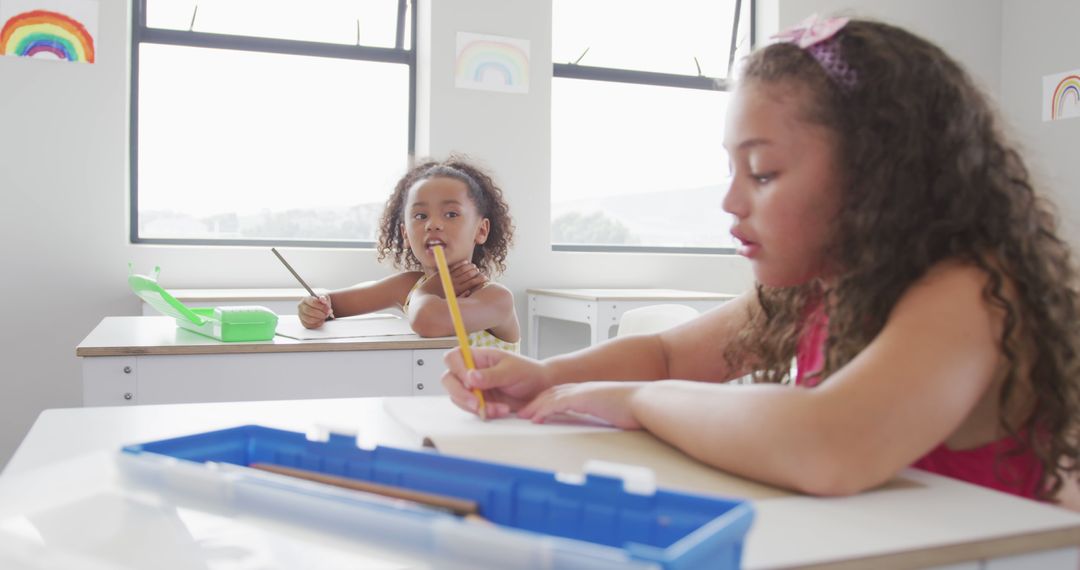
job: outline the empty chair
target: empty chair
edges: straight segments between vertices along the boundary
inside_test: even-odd
[[[657,304],[629,310],[623,314],[618,326],[617,337],[633,334],[647,334],[654,333],[671,328],[698,316],[699,312],[692,307],[678,304]]]

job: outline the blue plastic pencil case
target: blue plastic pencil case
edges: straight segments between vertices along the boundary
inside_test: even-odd
[[[382,446],[369,450],[357,447],[354,437],[330,433],[328,441],[312,441],[300,433],[250,425],[123,447],[126,471],[146,485],[196,495],[201,500],[227,501],[226,508],[259,515],[282,516],[311,527],[377,541],[469,567],[484,568],[698,569],[739,569],[743,543],[753,518],[753,509],[747,501],[661,490],[646,494],[625,491],[621,478],[588,474],[583,481],[565,481],[552,472],[453,457],[430,451],[415,451]],[[341,492],[314,493],[307,480],[290,489],[279,476],[271,486],[266,479],[237,477],[237,472],[259,472],[231,466],[248,466],[258,463],[274,464],[476,501],[482,516],[494,525],[475,524],[445,513],[423,508],[403,508],[379,501],[351,500]],[[226,465],[230,477],[222,477],[221,463]]]

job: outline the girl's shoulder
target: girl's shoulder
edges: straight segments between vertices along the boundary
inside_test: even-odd
[[[1015,285],[1003,271],[995,276],[995,266],[982,267],[972,262],[959,259],[948,259],[935,264],[903,291],[891,309],[885,327],[906,336],[926,338],[933,335],[926,328],[932,323],[931,330],[953,330],[954,334],[970,338],[981,337],[995,350],[1007,320],[1007,313],[1014,308],[1018,298]],[[941,340],[950,340],[949,335],[944,335]]]
[[[935,263],[918,279],[912,283],[901,299],[911,294],[919,294],[921,289],[929,289],[925,293],[934,293],[946,295],[972,295],[984,297],[989,288],[993,288],[995,282],[999,282],[998,291],[992,292],[1005,300],[1013,300],[1016,296],[1016,286],[1001,262],[993,258],[988,259],[986,268],[969,260],[950,258]]]
[[[383,279],[382,282],[386,288],[392,292],[396,305],[400,308],[407,303],[412,292],[423,281],[424,273],[419,271],[406,271],[391,275]]]
[[[384,282],[406,287],[411,288],[418,283],[419,283],[424,276],[424,273],[420,271],[403,271],[384,278]]]
[[[481,294],[488,299],[500,299],[504,298],[513,301],[513,295],[510,289],[503,285],[493,281],[489,281],[483,288],[473,294],[473,296]]]

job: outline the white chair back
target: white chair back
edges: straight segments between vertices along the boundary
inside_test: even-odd
[[[659,332],[677,326],[698,316],[699,312],[691,306],[676,304],[657,304],[629,310],[622,315],[616,336],[620,337],[632,334],[649,334]]]

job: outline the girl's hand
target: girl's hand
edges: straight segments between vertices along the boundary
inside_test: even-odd
[[[464,260],[449,267],[452,282],[454,286],[455,295],[459,297],[468,297],[473,292],[483,287],[490,280],[470,261]]]
[[[298,306],[298,315],[302,324],[305,328],[312,329],[319,328],[333,314],[330,299],[328,295],[324,295],[317,297],[304,297]]]
[[[443,359],[448,369],[441,379],[453,402],[464,410],[474,413],[478,413],[478,403],[471,389],[476,388],[483,390],[486,406],[486,417],[492,419],[510,416],[523,407],[537,395],[551,386],[554,381],[548,377],[548,370],[541,362],[499,349],[479,347],[471,349],[477,370],[467,371],[459,347],[449,351]]]
[[[546,390],[517,412],[519,417],[531,420],[535,423],[542,423],[549,417],[555,414],[570,412],[585,414],[601,419],[614,426],[623,429],[641,429],[641,425],[633,415],[631,407],[632,400],[644,383],[640,382],[605,382],[595,381],[586,383],[559,385]]]

